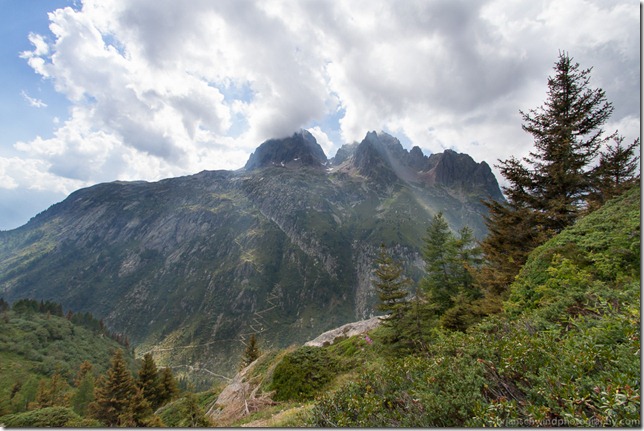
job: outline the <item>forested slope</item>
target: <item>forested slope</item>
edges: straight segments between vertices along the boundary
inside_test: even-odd
[[[486,320],[465,333],[440,331],[426,352],[389,361],[320,401],[313,407],[311,422],[319,426],[593,426],[639,426],[640,422],[640,187],[635,187],[578,222],[534,251],[511,288],[511,295],[504,313]]]

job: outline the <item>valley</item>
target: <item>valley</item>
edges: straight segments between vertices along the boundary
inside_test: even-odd
[[[71,310],[92,312],[116,332],[127,334],[139,356],[149,351],[160,363],[207,385],[234,372],[246,338],[255,333],[267,347],[276,348],[304,342],[329,329],[374,315],[376,299],[370,277],[379,244],[391,245],[416,280],[424,273],[419,251],[430,216],[442,211],[453,231],[469,225],[479,239],[485,235],[483,198],[503,199],[497,183],[488,165],[451,151],[426,157],[417,147],[408,151],[390,134],[370,132],[362,142],[345,146],[329,161],[313,137],[305,130],[287,138],[267,141],[258,147],[243,170],[233,171],[205,171],[195,175],[156,182],[113,182],[79,190],[17,229],[0,233],[0,295],[10,302],[22,298],[54,300]]]

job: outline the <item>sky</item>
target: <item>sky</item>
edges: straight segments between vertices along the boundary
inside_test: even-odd
[[[584,69],[592,67],[590,86],[604,90],[615,111],[605,127],[608,134],[618,130],[629,142],[640,136],[640,1],[631,0],[348,0],[189,0],[0,0],[0,140],[0,230],[14,229],[79,188],[116,180],[156,180],[208,170],[241,168],[255,148],[267,139],[288,136],[302,128],[311,131],[330,158],[342,144],[362,140],[369,130],[384,131],[400,139],[406,149],[418,145],[426,155],[452,149],[493,165],[500,160],[527,155],[532,145],[531,136],[522,130],[521,112],[540,107],[546,101],[547,81],[561,50],[567,52]]]

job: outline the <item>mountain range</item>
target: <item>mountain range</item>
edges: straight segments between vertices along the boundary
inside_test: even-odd
[[[15,230],[0,232],[0,296],[10,301],[22,298],[53,300],[74,311],[88,311],[101,318],[110,330],[128,335],[138,354],[152,352],[159,363],[209,379],[230,375],[238,365],[245,338],[255,333],[264,348],[302,343],[333,327],[373,316],[377,299],[370,280],[379,245],[384,243],[405,265],[408,274],[417,280],[424,270],[420,256],[424,234],[432,215],[442,211],[452,230],[468,225],[479,239],[486,235],[483,199],[504,200],[490,166],[450,150],[426,156],[418,146],[407,151],[396,138],[385,133],[369,132],[361,142],[345,145],[330,160],[310,133],[303,130],[287,138],[269,140],[261,144],[238,171],[204,171],[194,175],[151,182],[111,182],[79,190]]]

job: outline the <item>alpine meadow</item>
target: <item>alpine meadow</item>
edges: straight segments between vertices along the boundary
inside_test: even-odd
[[[224,87],[213,78],[200,94],[187,90],[206,54],[195,51],[178,61],[160,56],[166,20],[176,27],[177,51],[200,43],[194,36],[202,24],[216,26],[220,38],[231,29],[206,14],[201,22],[184,15],[166,16],[155,7],[158,44],[126,45],[117,38],[143,38],[140,17],[124,6],[116,16],[91,15],[104,34],[78,24],[84,39],[100,38],[114,43],[103,53],[123,59],[120,68],[141,54],[156,59],[137,71],[141,76],[174,61],[190,73],[183,96],[172,95],[171,77],[166,91],[142,90],[124,81],[117,84],[151,102],[143,107],[168,127],[161,134],[132,108],[107,104],[80,87],[68,112],[97,122],[92,132],[108,148],[119,147],[110,132],[120,120],[128,123],[113,136],[136,136],[149,155],[183,158],[177,147],[152,148],[150,141],[176,138],[169,109],[155,98],[167,97],[190,111],[196,123],[183,122],[195,142],[212,132],[219,106],[208,121],[198,108],[216,91],[222,104],[236,98],[226,127],[255,130],[257,122],[285,123],[284,131],[255,141],[243,167],[168,176],[164,179],[99,181],[76,190],[17,228],[0,231],[0,427],[363,427],[641,427],[641,234],[640,139],[614,128],[613,118],[620,109],[597,84],[596,69],[581,64],[568,51],[560,50],[540,91],[546,96],[538,107],[513,106],[531,148],[517,155],[485,161],[445,144],[439,152],[422,148],[408,123],[389,121],[382,131],[369,131],[350,141],[344,133],[356,118],[378,125],[375,105],[385,103],[386,85],[375,79],[368,109],[357,112],[344,96],[359,89],[336,84],[351,74],[324,57],[326,80],[338,86],[332,98],[318,103],[315,89],[301,87],[308,77],[289,63],[278,71],[290,85],[267,84],[260,76],[243,84],[228,78]],[[61,42],[53,54],[45,37],[29,33],[35,48],[20,55],[60,92],[73,93],[73,80],[62,72],[67,47]],[[334,156],[321,122],[291,127],[285,111],[305,112],[335,101],[333,120],[343,131]],[[295,24],[300,8],[319,10],[319,21],[339,25],[341,13],[331,16],[326,2],[288,7],[268,2],[263,14],[273,26],[280,18]],[[96,2],[84,0],[82,9],[62,8],[48,15],[57,41],[65,41],[72,14],[102,9]],[[111,163],[169,172],[168,165],[112,154]],[[243,12],[251,4],[223,6],[241,25],[268,26]],[[271,60],[240,39],[240,47],[253,51],[256,70],[271,70]],[[303,35],[295,63],[308,61],[317,54]],[[452,88],[449,97],[436,99],[456,110],[468,103]],[[463,115],[464,125],[486,121],[497,106],[490,105],[489,112]],[[246,56],[242,48],[233,55],[221,48],[208,65]],[[252,99],[273,96],[276,110],[257,111]],[[386,15],[374,15],[373,20],[355,21],[354,26],[384,25]],[[408,93],[416,92],[413,63],[400,61],[410,74]],[[407,100],[384,111],[425,109]],[[50,138],[39,138],[44,152],[56,150]],[[192,146],[184,161],[208,153]],[[499,85],[486,75],[476,82],[482,87]],[[0,180],[10,179],[0,152]],[[189,22],[195,33],[180,33],[182,21]],[[119,19],[135,30],[117,33]],[[435,43],[441,35],[417,40],[419,45]],[[88,142],[85,170],[93,170]],[[439,7],[455,15],[460,5]],[[376,50],[359,58],[368,65]],[[234,140],[220,137],[219,149]],[[267,35],[267,52],[277,48]],[[23,93],[33,106],[45,105]],[[450,72],[439,75],[447,87]],[[381,42],[382,53],[396,56]]]

